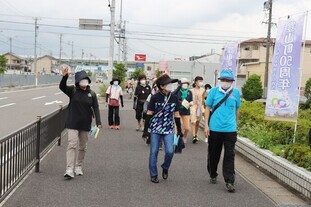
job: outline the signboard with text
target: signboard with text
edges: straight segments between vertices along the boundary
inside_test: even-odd
[[[146,60],[146,54],[135,54],[135,61],[140,62],[145,62]]]

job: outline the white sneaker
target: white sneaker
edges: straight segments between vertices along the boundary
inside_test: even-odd
[[[81,166],[77,166],[76,168],[75,166],[75,174],[78,176],[82,176],[83,175],[82,168]]]
[[[65,173],[64,176],[64,177],[69,178],[74,178],[74,174],[72,169],[71,168],[67,168]]]

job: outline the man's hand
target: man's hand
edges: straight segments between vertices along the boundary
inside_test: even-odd
[[[62,75],[64,76],[68,75],[68,68],[66,67],[64,68],[63,66],[62,71]]]
[[[210,136],[210,131],[209,126],[205,126],[204,132],[205,136],[206,137]]]
[[[97,125],[97,126],[100,130],[102,127],[102,125]]]

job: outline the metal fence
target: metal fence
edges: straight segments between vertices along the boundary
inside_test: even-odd
[[[58,141],[58,145],[60,145],[61,135],[65,127],[65,121],[68,114],[68,106],[59,109],[44,117],[38,117],[38,120],[28,125],[5,137],[0,140],[0,202],[9,194],[28,173],[34,166],[37,173],[40,169],[40,160]]]
[[[3,74],[1,75],[0,76],[0,87],[5,87],[24,86],[28,86],[35,85],[35,75],[29,74],[30,75],[24,74]],[[39,75],[38,78],[38,83],[39,85],[48,84],[55,84],[60,82],[61,78],[61,76],[53,75]]]

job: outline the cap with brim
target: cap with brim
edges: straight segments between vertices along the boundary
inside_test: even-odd
[[[178,79],[175,79],[168,78],[164,79],[164,80],[159,82],[159,85],[166,85],[172,83],[177,83],[178,81]]]
[[[110,81],[110,85],[114,85],[113,84],[114,81],[118,81],[118,85],[119,84],[121,83],[120,79],[116,78],[113,78],[111,82]]]
[[[181,78],[180,81],[181,84],[189,84],[189,82],[187,78]]]
[[[220,74],[220,77],[217,79],[221,80],[225,80],[234,81],[235,79],[234,80],[234,75],[232,71],[230,70],[224,69],[226,70],[222,70]]]

